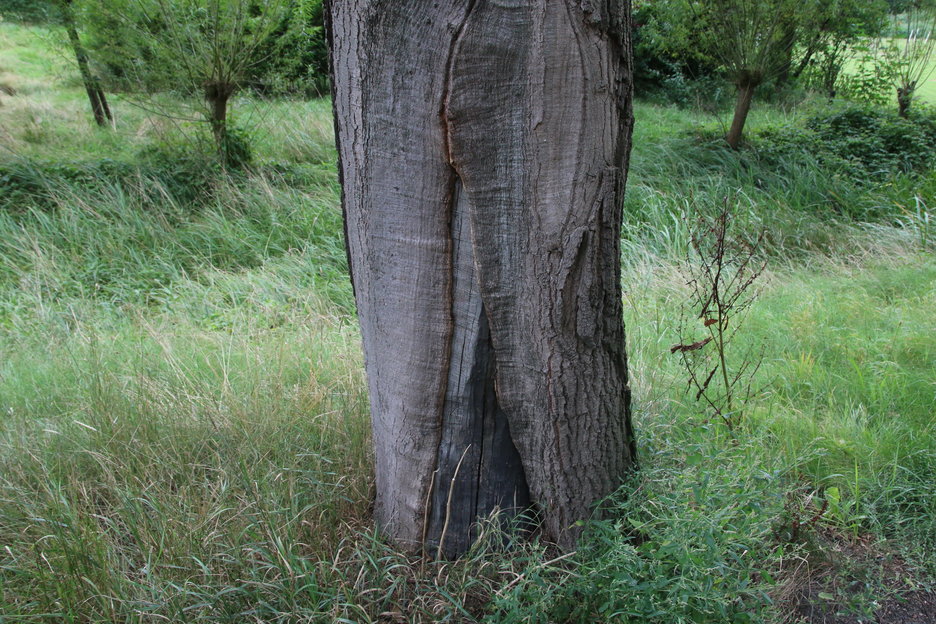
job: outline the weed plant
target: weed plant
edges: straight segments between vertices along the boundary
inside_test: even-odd
[[[722,211],[711,220],[703,219],[693,226],[690,235],[690,251],[685,263],[686,277],[691,296],[681,311],[680,328],[681,342],[670,348],[671,353],[678,354],[687,375],[687,389],[703,407],[703,413],[725,425],[733,435],[743,421],[745,411],[756,390],[752,387],[763,360],[763,353],[752,348],[740,354],[735,352],[735,339],[744,326],[747,314],[756,301],[759,287],[757,283],[767,266],[758,249],[764,238],[763,230],[751,241],[736,238],[731,226],[731,208],[727,202]]]

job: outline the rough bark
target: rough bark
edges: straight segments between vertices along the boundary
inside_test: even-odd
[[[743,131],[752,101],[754,92],[759,82],[760,81],[744,73],[737,82],[737,95],[735,108],[732,123],[726,136],[726,141],[732,149],[738,149],[743,135]]]
[[[576,522],[589,516],[595,502],[612,491],[635,461],[621,308],[619,232],[632,122],[627,1],[557,0],[339,0],[328,6],[337,135],[348,245],[367,368],[375,446],[377,490],[375,517],[382,530],[402,547],[455,557],[473,542],[476,520],[499,510],[508,517],[531,507],[547,537],[569,548],[577,536]]]
[[[227,157],[226,150],[227,117],[228,103],[235,90],[233,85],[225,83],[213,84],[205,86],[205,98],[208,108],[209,122],[218,152],[221,158],[226,161]]]
[[[900,117],[905,118],[909,117],[909,112],[912,102],[914,93],[916,86],[916,82],[909,82],[897,88],[898,113]]]
[[[112,123],[113,118],[104,93],[99,82],[90,69],[89,59],[79,37],[71,5],[71,0],[66,0],[63,6],[63,12],[66,28],[69,38],[90,103],[95,121],[98,126],[104,127]]]

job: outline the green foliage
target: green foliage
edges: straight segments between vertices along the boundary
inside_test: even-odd
[[[801,25],[802,32],[796,49],[790,51],[791,67],[795,56],[797,67],[795,74],[809,87],[824,92],[829,98],[834,98],[841,88],[840,79],[847,62],[860,50],[867,47],[867,41],[881,34],[886,22],[886,6],[882,1],[851,0],[843,2],[817,3]],[[862,76],[866,79],[871,76]]]
[[[865,171],[877,175],[888,175],[897,172],[923,172],[933,167],[936,157],[936,111],[929,111],[909,119],[900,118],[896,114],[870,109],[849,108],[826,116],[815,116],[807,122],[807,126],[816,133],[826,151],[846,160],[850,165],[859,164]]]
[[[591,523],[578,557],[575,573],[559,584],[533,575],[506,594],[496,597],[490,622],[544,624],[551,622],[582,623],[600,622],[678,624],[691,623],[761,622],[768,604],[769,573],[775,553],[772,546],[773,520],[781,512],[782,498],[777,474],[759,458],[755,446],[718,451],[705,444],[684,440],[685,450],[674,454],[675,446],[654,447],[657,433],[652,426],[642,434],[649,438],[650,464],[609,503],[607,512],[613,519]]]
[[[250,87],[261,93],[297,95],[309,97],[323,96],[329,93],[328,77],[329,73],[327,43],[325,39],[322,0],[292,0],[289,9],[276,29],[261,47],[260,58],[248,82]]]
[[[767,130],[761,133],[756,143],[758,151],[773,159],[792,152],[810,151],[827,168],[848,176],[859,182],[865,179],[874,183],[901,174],[927,174],[936,164],[936,114],[931,110],[923,110],[909,118],[901,118],[895,113],[867,107],[849,107],[830,113],[819,114],[808,119],[804,127],[796,128],[786,127]]]
[[[215,188],[219,169],[204,153],[192,152],[181,147],[153,146],[141,152],[139,165],[110,159],[68,162],[14,161],[0,165],[0,210],[12,214],[23,214],[35,208],[46,210],[54,209],[64,200],[61,194],[77,190],[88,193],[106,192],[116,189],[137,195],[142,209],[150,209],[168,199],[171,205],[195,211],[209,201]],[[142,191],[154,183],[160,192],[151,194]]]
[[[147,105],[170,116],[179,116],[178,110],[194,103],[211,129],[219,158],[227,165],[239,166],[250,160],[245,135],[228,128],[227,110],[232,97],[249,83],[266,57],[276,52],[272,48],[276,30],[289,16],[286,0],[258,3],[253,0],[186,0],[179,2],[167,2],[163,0],[87,0],[80,18],[89,36],[89,50],[107,70],[103,76],[113,87],[149,95],[169,93],[173,98],[167,106],[166,100],[150,97]],[[229,130],[239,135],[229,139],[226,135]]]
[[[736,82],[741,71],[756,76],[759,82],[784,81],[804,75],[807,83],[831,92],[851,46],[862,38],[879,35],[884,24],[887,7],[883,0],[857,0],[754,3],[747,0],[726,0],[718,2],[693,2],[689,0],[665,0],[650,2],[636,2],[634,8],[635,82],[639,93],[662,96],[667,101],[683,105],[691,101],[710,101],[721,96],[714,84],[699,85],[699,96],[691,92],[694,80],[713,77],[720,69]]]
[[[851,43],[862,37],[878,36],[885,25],[888,8],[885,0],[840,0],[835,2],[824,2],[807,4],[806,14],[803,18],[804,27],[810,31],[810,35],[829,42]]]
[[[896,59],[893,84],[897,93],[898,112],[905,117],[915,99],[916,89],[936,71],[936,66],[932,63],[936,46],[936,0],[920,0],[911,7],[906,16],[908,31],[905,39],[892,39],[887,52]]]
[[[838,94],[845,98],[859,103],[873,105],[883,105],[889,102],[893,95],[893,83],[897,73],[897,58],[886,49],[866,41],[854,47],[855,54],[852,71],[847,71],[838,84]]]
[[[641,97],[660,97],[665,101],[685,106],[693,102],[698,94],[710,100],[713,90],[719,88],[714,78],[719,66],[696,44],[694,39],[699,34],[697,30],[689,28],[687,22],[672,19],[670,3],[637,1],[633,6],[633,20],[634,76],[635,88]]]
[[[0,19],[33,23],[57,23],[61,18],[59,11],[54,0],[0,0]]]
[[[85,0],[78,15],[87,39],[88,48],[97,62],[107,70],[104,74],[116,88],[148,92],[170,92],[188,95],[203,95],[203,90],[213,85],[242,86],[264,57],[264,47],[286,15],[285,0],[258,3],[253,0],[185,0],[174,2],[159,0]]]
[[[251,164],[253,157],[250,135],[246,130],[228,120],[223,137],[221,147],[222,153],[222,162],[228,167],[235,169],[242,169]]]
[[[682,216],[686,214],[714,217],[723,209],[725,196],[739,199],[735,221],[743,235],[754,235],[764,229],[767,233],[761,250],[770,257],[788,260],[820,251],[834,255],[847,252],[849,237],[841,238],[841,227],[851,222],[891,221],[904,215],[896,206],[913,204],[915,195],[925,188],[925,177],[895,173],[886,184],[878,184],[862,170],[822,152],[822,146],[815,133],[799,123],[763,127],[752,135],[750,149],[735,151],[726,148],[716,130],[701,134],[695,126],[685,134],[660,138],[650,124],[637,125],[631,176],[625,200],[624,262],[643,258],[649,253],[682,259],[687,253],[689,238]],[[668,123],[677,124],[672,115],[660,115]]]
[[[83,297],[109,305],[171,305],[173,284],[181,280],[199,280],[215,271],[250,270],[276,258],[297,254],[297,261],[312,263],[316,267],[300,280],[306,289],[318,283],[317,292],[342,309],[351,309],[350,290],[344,279],[347,271],[339,212],[328,202],[334,198],[332,185],[312,184],[306,194],[277,186],[278,177],[245,179],[230,178],[220,170],[158,169],[161,156],[156,151],[140,169],[115,163],[60,169],[61,178],[48,180],[31,194],[23,189],[17,213],[0,211],[0,254],[4,259],[0,272],[2,288],[13,288],[18,278],[40,281],[43,299],[49,303]],[[196,204],[184,204],[193,194]],[[102,169],[112,173],[111,178],[101,175]]]
[[[886,0],[889,13],[895,15],[900,14],[905,12],[914,4],[915,0]]]
[[[704,2],[692,0],[668,0],[660,10],[670,22],[677,25],[671,31],[677,34],[670,44],[672,52],[682,58],[708,58],[725,71],[731,81],[737,82],[742,75],[753,76],[757,84],[773,76],[786,61],[785,53],[796,41],[789,41],[788,28],[795,29],[812,7],[812,3],[795,2],[788,0],[753,1],[749,0],[708,0]]]
[[[331,356],[350,347],[354,336],[334,326],[303,327],[302,319],[322,308],[303,294],[286,306],[273,299],[283,286],[243,278],[215,288],[243,297],[241,305],[255,310],[237,320],[250,322],[252,329],[242,334],[150,318],[152,334],[117,320],[106,335],[95,333],[99,318],[76,308],[69,334],[46,346],[42,365],[26,367],[28,359],[7,357],[0,367],[4,413],[0,433],[0,531],[7,546],[0,555],[0,616],[41,620],[123,621],[146,616],[176,622],[240,621],[251,614],[266,622],[301,612],[312,621],[330,621],[330,613],[355,617],[353,582],[368,560],[348,552],[349,563],[332,560],[332,546],[356,534],[347,524],[364,515],[368,484],[366,399],[359,376]],[[78,400],[87,408],[69,418],[62,415]],[[349,578],[346,597],[332,590]],[[39,400],[41,413],[32,410],[31,401]],[[3,349],[13,347],[4,332]],[[282,350],[284,339],[294,347]],[[293,395],[284,402],[282,390]]]

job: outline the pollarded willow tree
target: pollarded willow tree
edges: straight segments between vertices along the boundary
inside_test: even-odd
[[[163,97],[149,101],[150,107],[175,117],[193,101],[207,122],[222,160],[228,160],[228,114],[231,101],[235,94],[249,82],[254,69],[268,59],[270,41],[292,7],[288,0],[83,0],[83,18],[91,49],[96,59],[105,70],[109,83],[122,90]]]
[[[736,88],[736,101],[732,121],[725,138],[731,148],[736,149],[740,146],[744,128],[756,89],[767,80],[789,73],[793,50],[804,33],[804,24],[814,16],[819,5],[828,4],[828,0],[652,0],[656,23],[663,23],[671,36],[660,45],[673,57],[700,59],[706,64],[719,67]]]
[[[498,511],[510,516],[531,509],[546,536],[569,548],[596,501],[613,491],[635,461],[621,304],[619,239],[632,124],[629,0],[333,0],[328,7],[336,123],[348,247],[366,361],[376,457],[376,521],[384,534],[408,550],[426,549],[430,555],[457,556],[473,542],[476,519]]]
[[[790,29],[796,31],[799,17],[810,5],[820,0],[706,0],[689,4],[696,9],[695,17],[709,29],[711,52],[722,64],[736,87],[737,93],[733,118],[725,139],[733,150],[739,147],[755,91],[764,81],[784,71],[788,56],[787,51],[795,42],[787,34]]]
[[[897,95],[898,109],[900,117],[907,117],[918,86],[927,80],[934,72],[933,60],[936,49],[936,0],[916,0],[907,3],[903,15],[906,25],[906,38],[896,38],[890,42],[889,53],[894,61],[894,71],[893,80]]]

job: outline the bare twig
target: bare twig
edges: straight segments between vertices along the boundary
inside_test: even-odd
[[[446,503],[446,513],[444,522],[437,551],[437,559],[441,559],[443,551],[444,543],[448,528],[451,512],[451,507],[455,483],[464,459],[468,451],[473,445],[469,444],[462,453],[451,480]]]
[[[721,420],[733,435],[743,418],[745,405],[751,397],[751,380],[760,368],[763,352],[754,355],[749,348],[736,363],[731,345],[751,306],[759,294],[754,286],[767,266],[758,253],[766,235],[762,231],[753,242],[730,236],[731,216],[728,201],[713,219],[700,219],[691,234],[686,263],[692,310],[684,310],[680,333],[681,342],[671,347],[671,353],[678,353],[688,376],[688,389],[695,389],[695,399],[704,403],[714,416]],[[702,320],[701,330],[709,334],[700,339],[692,335],[699,330],[689,326],[689,318]]]

